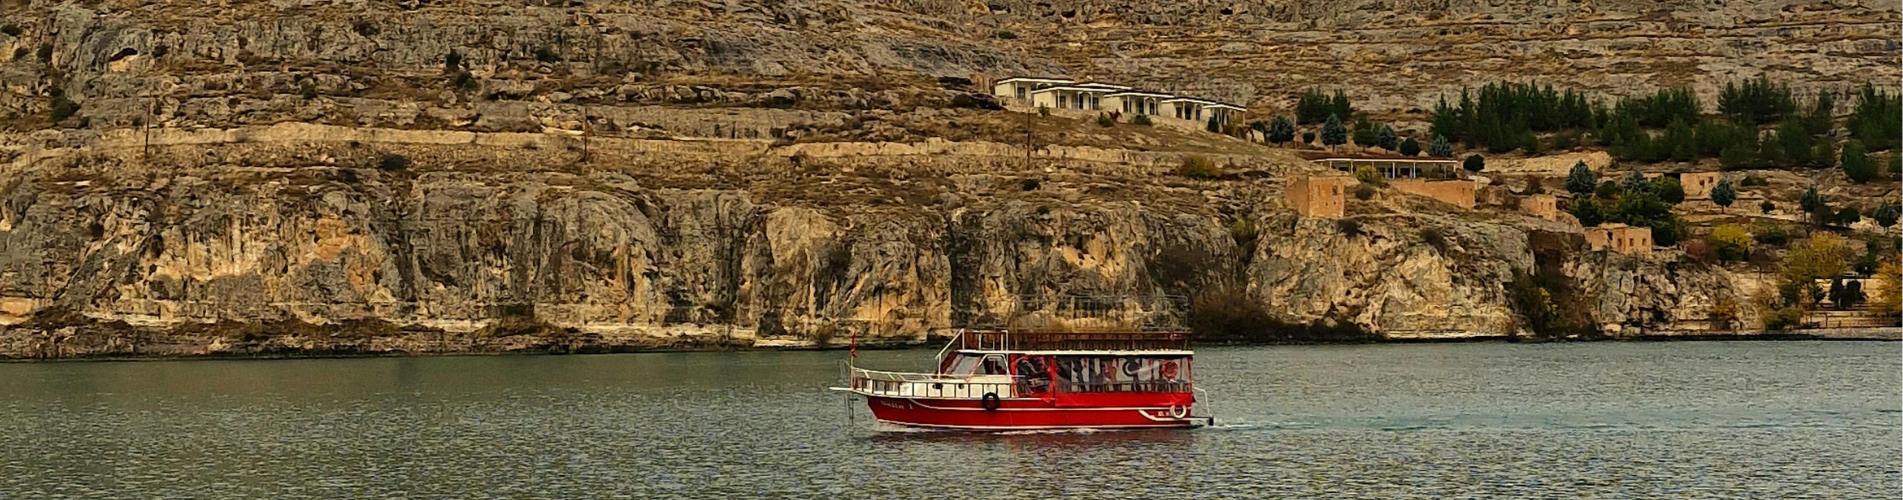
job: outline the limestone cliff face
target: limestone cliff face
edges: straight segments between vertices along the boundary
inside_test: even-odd
[[[271,143],[262,131],[222,134],[239,142],[115,148],[34,149],[0,173],[0,323],[0,352],[10,356],[630,349],[835,344],[850,334],[871,341],[907,341],[957,326],[995,324],[1046,314],[1067,297],[1091,297],[1111,321],[1145,322],[1143,298],[1235,290],[1285,323],[1350,325],[1392,338],[1462,338],[1525,334],[1504,284],[1541,264],[1522,219],[1480,219],[1390,190],[1370,202],[1354,201],[1346,222],[1301,218],[1282,206],[1274,180],[1189,183],[1131,173],[1157,167],[1058,161],[1037,174],[1041,184],[996,183],[997,165],[940,153],[936,160],[969,166],[938,187],[900,186],[877,166],[896,158],[873,156],[815,167],[772,154],[719,161],[745,171],[781,172],[758,180],[737,172],[656,176],[697,160],[692,152],[639,143],[593,145],[594,160],[576,162],[569,150],[548,146],[370,144],[348,141]],[[1698,326],[1710,304],[1740,296],[1719,271],[1694,264],[1583,254],[1576,233],[1553,257],[1594,301],[1592,320],[1615,334]],[[912,203],[881,202],[906,197],[955,201]]]

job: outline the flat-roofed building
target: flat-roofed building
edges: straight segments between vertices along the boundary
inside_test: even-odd
[[[1030,101],[1032,91],[1045,87],[1075,84],[1073,80],[1065,78],[1011,77],[993,81],[993,95],[1003,102],[1027,106]]]
[[[1103,105],[1110,110],[1117,111],[1126,117],[1141,115],[1155,116],[1159,114],[1161,107],[1161,101],[1178,97],[1167,93],[1132,90],[1125,90],[1103,95]]]
[[[1336,175],[1322,175],[1320,176],[1307,176],[1291,181],[1286,189],[1285,196],[1290,207],[1302,216],[1334,219],[1342,217],[1345,212],[1346,187],[1358,182],[1352,177]]]
[[[1647,227],[1630,226],[1625,224],[1613,223],[1586,229],[1585,237],[1589,248],[1595,251],[1610,251],[1626,255],[1641,256],[1651,256],[1653,249],[1653,241],[1651,229]]]

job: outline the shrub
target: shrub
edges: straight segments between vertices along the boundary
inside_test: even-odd
[[[1365,201],[1373,198],[1376,193],[1376,189],[1371,185],[1366,183],[1357,184],[1354,194],[1357,199]]]
[[[1569,212],[1584,226],[1589,227],[1595,226],[1605,221],[1603,212],[1599,206],[1599,202],[1592,198],[1580,197],[1574,199]]]
[[[359,19],[352,22],[353,31],[360,35],[365,37],[374,36],[380,33],[380,28],[374,23],[368,20]]]
[[[1038,115],[1047,117],[1050,116],[1051,112],[1050,108],[1045,105],[1039,105],[1038,110]],[[1144,125],[1148,125],[1145,122]]]
[[[1765,214],[1769,214],[1775,210],[1776,206],[1773,202],[1767,199],[1760,202],[1759,206],[1761,213]]]
[[[1671,204],[1676,204],[1680,203],[1684,200],[1685,194],[1682,186],[1678,180],[1670,177],[1662,177],[1652,184],[1652,190],[1658,195],[1661,200]]]
[[[1707,238],[1719,258],[1728,261],[1738,261],[1748,259],[1755,242],[1752,234],[1741,225],[1733,224],[1723,224],[1714,228]]]
[[[1423,241],[1444,254],[1447,250],[1447,243],[1446,236],[1439,228],[1431,227],[1420,229],[1420,235]]]
[[[1176,171],[1178,175],[1195,179],[1213,179],[1223,176],[1222,168],[1204,156],[1196,155],[1190,155],[1185,157]]]
[[[1881,227],[1888,228],[1893,226],[1897,223],[1900,214],[1903,210],[1896,201],[1890,200],[1883,203],[1876,208],[1872,213],[1872,217],[1877,224]]]
[[[1316,134],[1312,131],[1308,131],[1301,134],[1302,143],[1306,145],[1313,144],[1316,138]]]
[[[1848,178],[1854,182],[1864,183],[1876,178],[1878,173],[1876,165],[1869,157],[1863,143],[1855,138],[1845,142],[1842,148],[1839,165]]]
[[[1418,156],[1422,150],[1417,140],[1410,137],[1400,142],[1398,149],[1399,153],[1406,156]]]
[[[1388,151],[1394,151],[1398,150],[1399,142],[1396,134],[1392,127],[1386,124],[1381,124],[1376,128],[1374,145]]]
[[[64,92],[56,88],[51,94],[50,104],[51,121],[58,122],[62,121],[76,114],[80,109],[80,105],[66,97]]]
[[[307,79],[299,82],[299,93],[302,98],[307,100],[314,99],[319,95],[314,81]]]
[[[1767,186],[1769,183],[1762,177],[1755,175],[1747,175],[1740,183],[1739,185],[1745,187]]]
[[[1782,246],[1787,244],[1790,240],[1790,232],[1786,230],[1780,225],[1765,223],[1757,226],[1757,230],[1753,234],[1753,239],[1759,244],[1771,246]]]
[[[551,63],[556,62],[559,58],[557,53],[547,46],[541,46],[534,49],[532,52],[533,57],[539,62],[546,63]]]
[[[1013,40],[1018,38],[1017,34],[1011,31],[1000,31],[995,34],[996,38],[1004,40]]]
[[[444,67],[443,72],[446,74],[455,74],[463,69],[463,57],[458,51],[452,50],[444,56]]]
[[[1107,128],[1111,127],[1115,124],[1115,120],[1109,117],[1107,114],[1099,113],[1096,119],[1096,123],[1098,126]]]
[[[1364,234],[1358,221],[1344,218],[1336,220],[1336,227],[1338,231],[1346,236],[1351,238],[1360,236]]]
[[[1385,177],[1371,165],[1362,165],[1357,167],[1354,173],[1355,177],[1364,185],[1385,185]]]
[[[1789,306],[1773,309],[1766,313],[1761,313],[1761,322],[1764,330],[1776,332],[1787,331],[1794,329],[1801,325],[1804,314],[1804,310],[1796,306]]]
[[[22,31],[17,25],[10,24],[0,25],[0,34],[4,34],[10,37],[19,37]]]
[[[1471,154],[1462,163],[1463,168],[1473,173],[1479,173],[1484,169],[1485,165],[1484,157],[1478,154]]]
[[[1453,148],[1445,136],[1437,135],[1431,143],[1428,149],[1429,155],[1433,157],[1446,158],[1453,156]]]
[[[1839,225],[1848,226],[1861,220],[1862,216],[1860,210],[1854,206],[1845,206],[1836,212],[1832,220]]]
[[[393,153],[384,153],[379,156],[378,161],[378,168],[387,171],[398,171],[405,170],[411,166],[411,160],[402,155]]]

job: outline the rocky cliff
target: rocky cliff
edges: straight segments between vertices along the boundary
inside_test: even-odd
[[[0,2],[0,115],[0,356],[594,350],[836,344],[845,336],[908,341],[949,327],[1010,321],[1071,297],[1235,296],[1278,326],[1329,326],[1400,339],[1528,336],[1526,305],[1509,284],[1539,275],[1590,335],[1709,328],[1710,311],[1747,301],[1734,276],[1666,249],[1646,260],[1583,251],[1578,230],[1492,207],[1467,212],[1385,188],[1350,203],[1345,221],[1301,218],[1281,203],[1281,182],[1310,168],[1289,152],[1211,134],[1016,115],[989,110],[967,80],[1008,74],[1058,73],[1210,95],[1276,110],[1309,86],[1346,87],[1362,109],[1407,120],[1441,93],[1491,80],[1553,78],[1616,96],[1676,84],[1712,94],[1725,78],[1770,74],[1810,91],[1897,78],[1896,5],[1860,2],[1337,2],[911,1],[655,2],[199,1]],[[1189,179],[1170,173],[1187,156],[1210,158],[1225,168],[1217,178]],[[1127,313],[1145,306],[1112,300],[1096,308]]]

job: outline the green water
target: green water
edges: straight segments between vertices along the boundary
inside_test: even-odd
[[[847,497],[1116,496],[1125,498],[1400,497],[1894,497],[1899,490],[1901,345],[1893,342],[1684,342],[1648,343],[1302,346],[1201,349],[1196,374],[1213,395],[1220,426],[1193,431],[985,434],[898,431],[874,427],[860,402],[849,407],[825,387],[837,384],[844,352],[635,354],[630,355],[0,364],[0,498],[511,497]],[[922,368],[932,351],[865,352],[864,364],[888,368]]]

